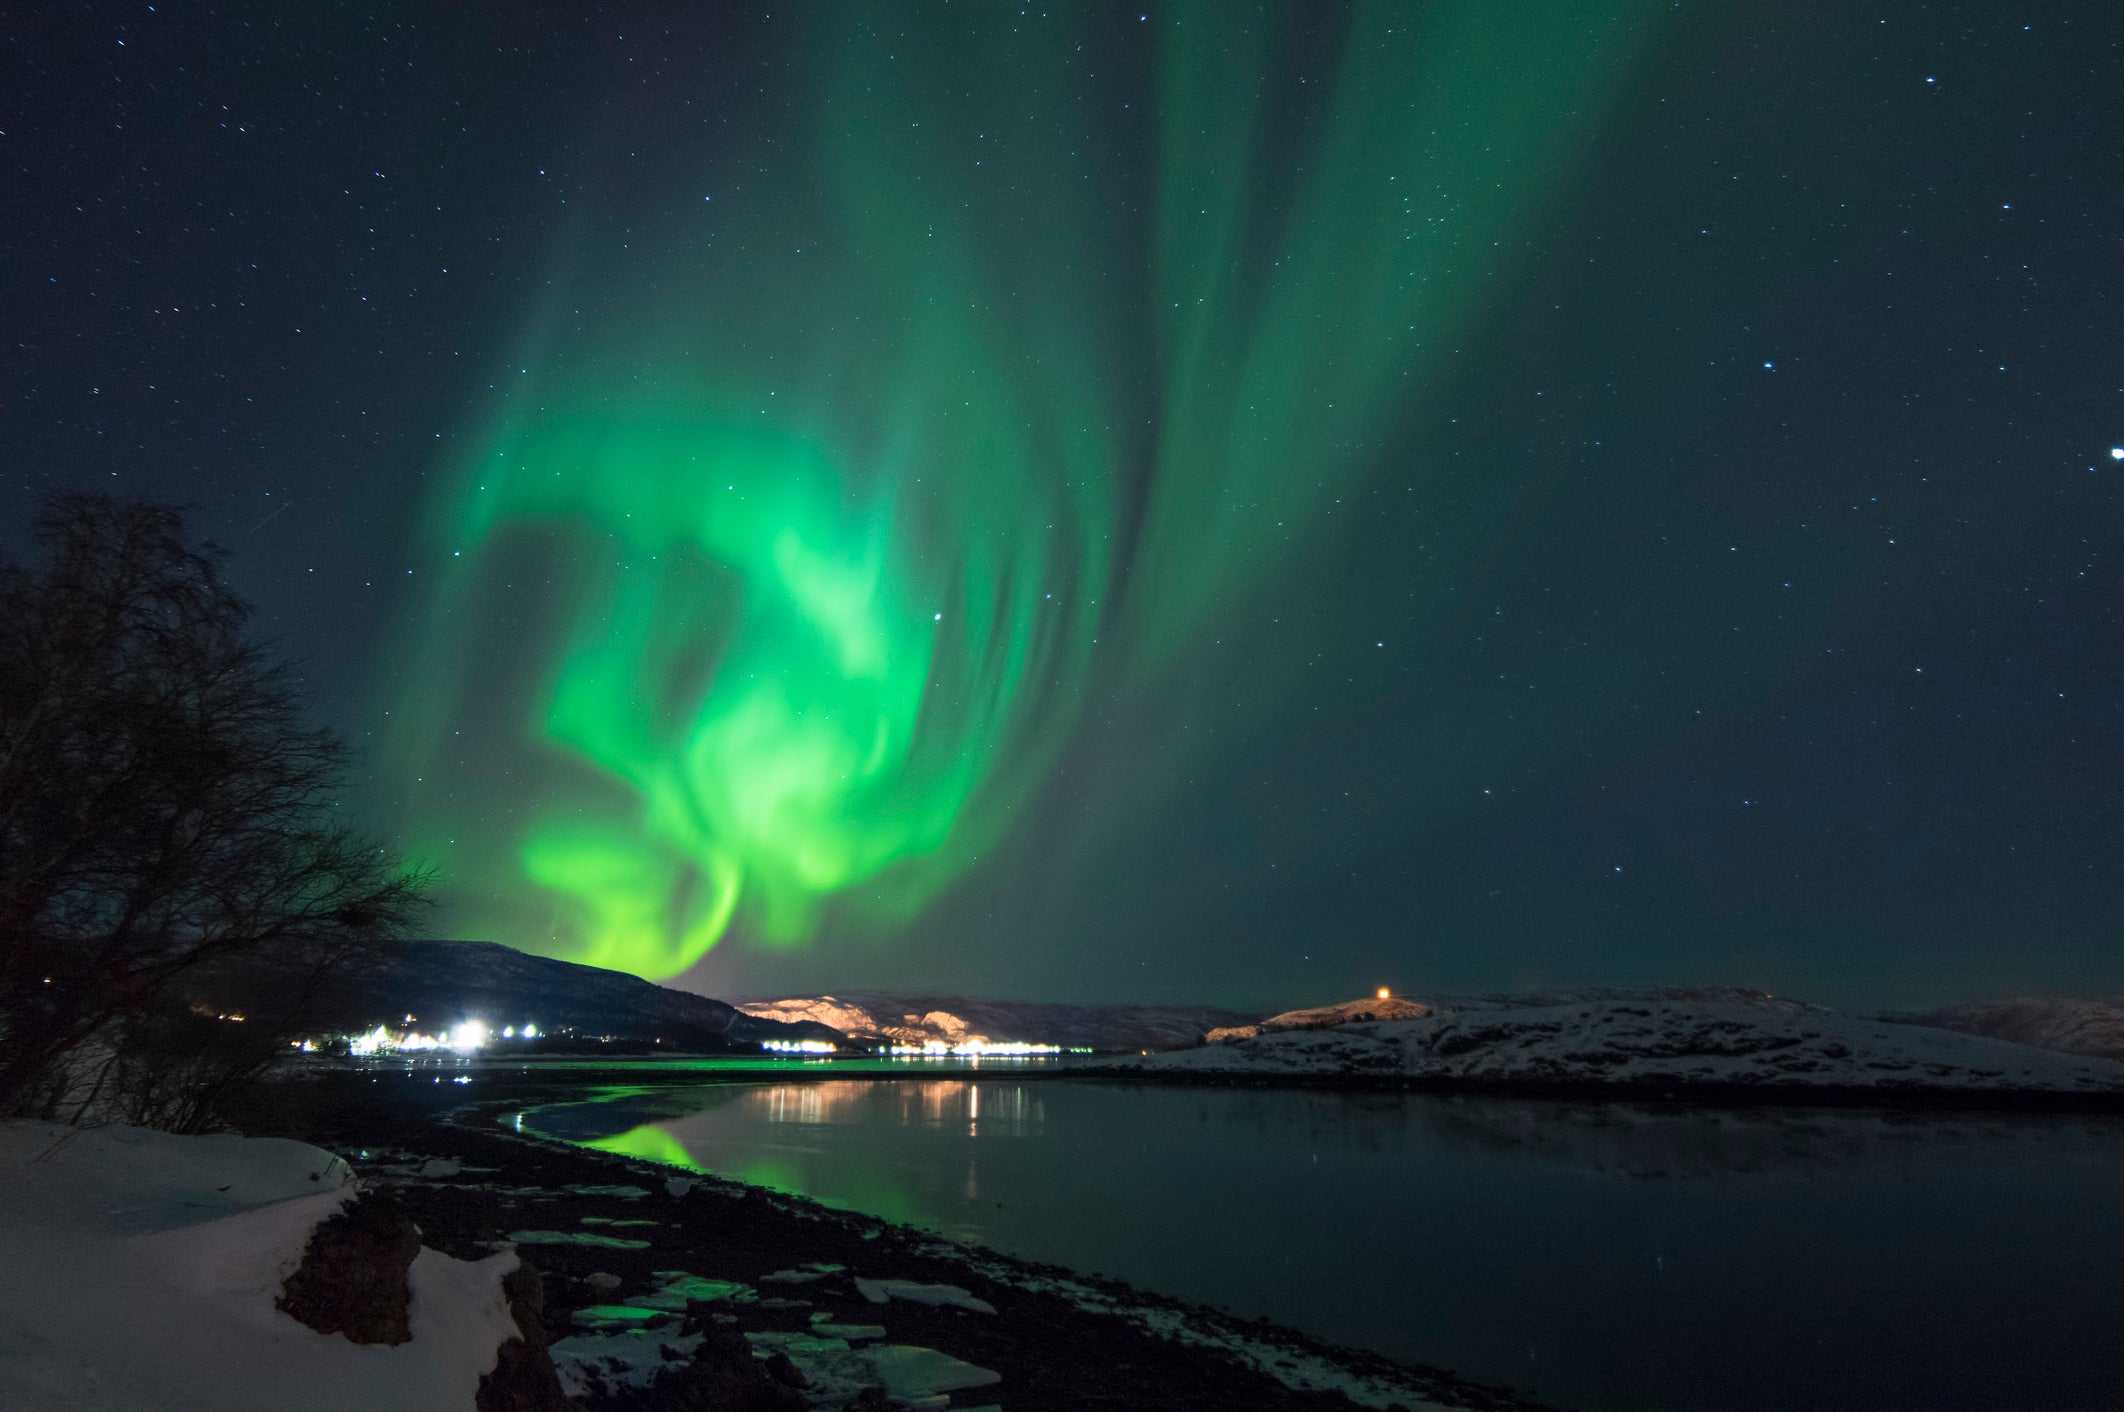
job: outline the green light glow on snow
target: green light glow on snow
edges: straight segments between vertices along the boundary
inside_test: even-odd
[[[1303,6],[1246,27],[1221,3],[1165,5],[1131,38],[1145,91],[1130,100],[1055,27],[970,26],[954,12],[914,6],[877,28],[825,11],[789,41],[801,141],[748,184],[643,216],[623,245],[564,251],[464,458],[446,467],[424,533],[439,574],[406,646],[393,745],[417,847],[443,864],[459,932],[660,979],[684,971],[732,932],[765,946],[806,942],[830,911],[854,930],[888,935],[977,862],[1031,806],[1098,693],[1151,691],[1189,641],[1281,592],[1322,547],[1335,505],[1380,472],[1379,450],[1518,249],[1631,39],[1626,0],[1504,6],[1359,4],[1303,88],[1280,57]]]

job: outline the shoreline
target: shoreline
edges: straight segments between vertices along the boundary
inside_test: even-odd
[[[641,1078],[613,1073],[608,1085],[578,1071],[567,1081],[522,1074],[467,1076],[488,1092],[474,1093],[441,1075],[315,1074],[275,1091],[283,1112],[261,1112],[251,1130],[315,1142],[347,1157],[367,1185],[391,1189],[412,1208],[427,1244],[461,1257],[489,1254],[514,1231],[562,1239],[521,1244],[521,1252],[544,1276],[548,1328],[564,1337],[577,1311],[648,1291],[673,1269],[756,1289],[757,1301],[716,1306],[720,1319],[748,1334],[794,1338],[820,1318],[885,1327],[892,1342],[928,1347],[1001,1376],[1001,1382],[954,1393],[951,1407],[1001,1405],[1017,1412],[1108,1407],[1194,1409],[1464,1408],[1487,1412],[1541,1412],[1544,1404],[1436,1369],[1334,1345],[1265,1320],[1248,1319],[768,1189],[507,1129],[510,1112]],[[994,1309],[994,1314],[894,1300],[880,1307],[849,1286],[857,1278],[953,1285]],[[651,1404],[639,1393],[584,1400],[599,1412]],[[624,1230],[621,1242],[574,1243],[584,1235]],[[723,1081],[759,1082],[752,1072]]]
[[[2124,1113],[2124,1092],[2082,1092],[2030,1089],[1954,1089],[1925,1085],[1891,1086],[1710,1082],[1679,1085],[1663,1082],[1443,1078],[1415,1075],[1372,1074],[1264,1073],[1234,1070],[1148,1069],[1113,1066],[1073,1070],[1070,1077],[1120,1083],[1241,1088],[1286,1088],[1581,1103],[1716,1109],[1774,1107],[1874,1108],[1888,1112]]]
[[[1274,1072],[1180,1068],[1163,1069],[1085,1062],[983,1067],[872,1069],[866,1059],[818,1059],[791,1063],[787,1069],[687,1068],[687,1064],[725,1056],[673,1056],[607,1064],[573,1059],[494,1062],[491,1068],[433,1069],[439,1079],[515,1080],[580,1086],[639,1087],[842,1081],[1078,1081],[1135,1085],[1249,1089],[1282,1088],[1449,1097],[1708,1109],[1783,1107],[1798,1108],[1877,1109],[1888,1112],[1982,1112],[2038,1114],[2124,1114],[2124,1091],[2073,1091],[2018,1088],[1956,1088],[1919,1084],[1844,1085],[1781,1083],[1491,1079],[1394,1074]],[[428,1068],[393,1063],[361,1069],[316,1067],[306,1072],[310,1078],[349,1074],[430,1076]]]

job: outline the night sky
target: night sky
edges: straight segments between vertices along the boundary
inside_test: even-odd
[[[16,553],[40,495],[80,487],[184,502],[363,759],[351,804],[384,837],[443,870],[442,934],[489,938],[734,996],[883,986],[1057,999],[1181,999],[1275,1008],[1397,989],[1724,982],[1852,1005],[2124,989],[2124,645],[2123,9],[2107,4],[1648,3],[1020,6],[507,6],[436,17],[427,6],[18,6],[0,28],[0,541]]]

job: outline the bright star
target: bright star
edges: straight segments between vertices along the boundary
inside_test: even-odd
[[[2109,454],[2111,459],[2116,460],[2124,461],[2124,446],[2111,447]]]

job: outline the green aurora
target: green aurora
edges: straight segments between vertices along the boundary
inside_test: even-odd
[[[1030,808],[1087,711],[1107,693],[1153,693],[1186,645],[1272,595],[1321,548],[1323,516],[1380,472],[1380,456],[1557,189],[1645,25],[1635,0],[1563,0],[1509,7],[1450,3],[1358,5],[1322,33],[1316,10],[1162,5],[1124,42],[1090,53],[1065,22],[970,24],[957,7],[910,6],[887,22],[836,9],[789,38],[779,71],[810,131],[763,174],[729,158],[695,115],[668,123],[667,145],[700,148],[698,187],[644,203],[586,181],[575,246],[559,250],[517,357],[437,482],[422,534],[438,576],[403,648],[390,771],[412,820],[414,850],[441,863],[459,933],[661,979],[685,971],[728,935],[780,947],[812,938],[829,907],[886,936],[977,864]],[[608,270],[590,253],[614,223],[655,258]],[[1292,52],[1314,55],[1318,76],[1292,83]],[[476,796],[430,783],[446,776],[482,780]]]

